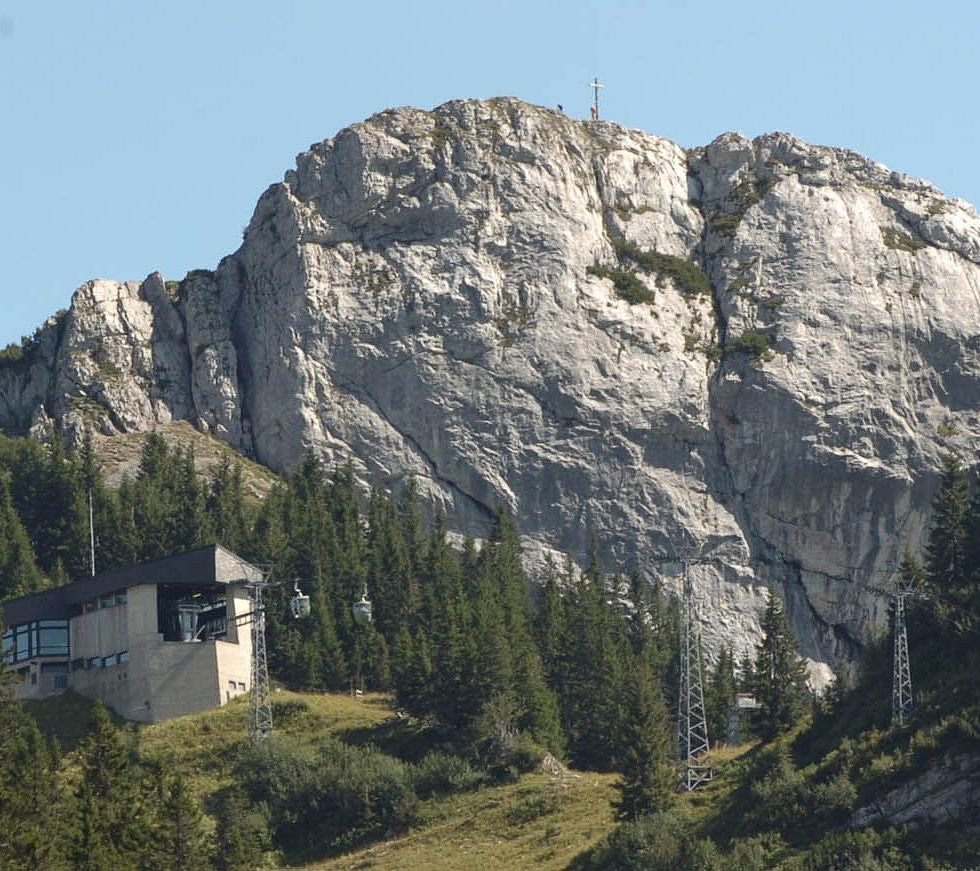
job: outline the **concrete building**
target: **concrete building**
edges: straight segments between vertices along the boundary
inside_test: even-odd
[[[5,602],[1,607],[4,626],[3,652],[9,667],[18,678],[16,692],[20,698],[42,698],[70,689],[94,699],[100,699],[126,719],[154,722],[219,706],[250,689],[251,639],[250,624],[234,619],[250,612],[251,604],[244,581],[262,579],[260,570],[216,544],[133,567],[109,571],[59,587]]]

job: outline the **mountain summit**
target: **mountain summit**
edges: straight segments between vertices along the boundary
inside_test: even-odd
[[[980,219],[969,205],[847,150],[812,146],[781,132],[751,140],[730,133],[696,150],[608,122],[583,122],[512,99],[450,102],[430,112],[409,108],[384,111],[299,155],[296,167],[261,196],[240,248],[213,271],[191,272],[183,281],[89,282],[76,291],[69,311],[51,320],[0,368],[0,426],[23,431],[55,425],[73,438],[91,425],[107,436],[184,418],[281,472],[314,448],[334,463],[350,461],[363,484],[394,487],[411,475],[459,533],[483,534],[498,505],[518,516],[531,556],[553,552],[582,556],[595,534],[609,569],[660,573],[676,584],[682,556],[698,555],[693,565],[707,641],[746,651],[755,638],[768,584],[781,585],[804,650],[814,662],[833,663],[884,624],[886,606],[862,588],[884,582],[905,548],[920,546],[943,452],[973,456],[980,445]]]

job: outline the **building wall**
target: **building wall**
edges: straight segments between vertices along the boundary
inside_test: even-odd
[[[129,649],[129,631],[128,626],[130,607],[128,600],[126,604],[120,604],[82,614],[70,619],[70,650],[72,659],[88,659],[116,654]],[[154,618],[156,609],[154,598],[153,604]]]
[[[125,603],[84,613],[69,620],[71,661],[100,659],[125,652],[129,660],[92,669],[75,669],[67,676],[70,687],[85,696],[103,701],[123,717],[140,722],[153,722],[217,707],[250,689],[251,653],[251,622],[237,627],[235,618],[249,613],[252,606],[246,589],[238,584],[226,588],[228,621],[227,641],[164,642],[158,630],[157,587],[153,583],[128,588]],[[38,697],[62,691],[53,687],[54,676],[39,674],[37,684],[31,685],[29,671],[25,682],[16,687],[19,697]],[[237,577],[243,575],[238,561],[233,561]]]
[[[70,677],[70,685],[73,690],[89,698],[101,700],[123,717],[137,719],[130,714],[131,704],[129,674],[129,662],[97,670],[83,671],[74,671]]]
[[[251,606],[246,591],[239,587],[228,587],[226,600],[229,620],[227,641],[164,642],[158,632],[156,586],[147,585],[130,589],[128,606],[130,610],[129,634],[128,702],[125,710],[116,708],[124,717],[144,722],[155,722],[216,707],[249,688],[251,645],[248,627],[236,628],[232,617],[249,612]]]

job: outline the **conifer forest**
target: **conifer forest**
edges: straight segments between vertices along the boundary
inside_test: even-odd
[[[411,478],[396,492],[359,492],[350,468],[329,468],[312,453],[262,500],[248,492],[239,464],[227,457],[201,477],[192,452],[148,436],[135,474],[109,487],[89,440],[77,450],[0,435],[0,600],[70,583],[89,574],[89,494],[98,571],[128,566],[217,542],[288,583],[268,591],[266,621],[269,668],[276,687],[273,737],[252,747],[244,729],[245,705],[229,704],[227,719],[189,720],[172,740],[206,746],[198,769],[176,763],[140,728],[73,694],[40,703],[17,702],[7,673],[0,710],[0,868],[173,869],[302,866],[328,862],[426,829],[436,806],[530,782],[544,765],[571,777],[610,776],[609,823],[572,848],[570,867],[581,869],[936,869],[980,866],[976,805],[955,823],[936,812],[927,824],[907,825],[897,811],[931,773],[958,769],[965,784],[980,777],[980,486],[955,456],[945,461],[925,552],[905,555],[903,579],[923,595],[905,604],[916,701],[906,724],[892,719],[893,641],[889,632],[818,696],[808,686],[805,667],[779,598],[770,592],[754,657],[739,658],[725,648],[703,665],[704,713],[716,774],[707,789],[692,794],[677,790],[680,602],[671,590],[603,570],[597,544],[575,564],[549,562],[537,578],[525,573],[518,524],[502,510],[484,541],[450,537],[444,517],[427,518]],[[356,687],[386,711],[380,725],[292,737],[314,721],[313,698],[348,698]],[[562,794],[522,799],[507,813],[511,831],[558,812]],[[288,611],[293,578],[311,598],[310,617],[296,621]],[[760,708],[732,722],[735,693],[752,693]],[[373,622],[356,623],[350,605],[365,593],[373,603]],[[556,822],[541,837],[559,839]]]

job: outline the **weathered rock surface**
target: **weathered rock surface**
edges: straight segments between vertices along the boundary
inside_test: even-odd
[[[93,281],[79,289],[66,316],[45,326],[25,360],[0,369],[0,426],[26,429],[44,413],[71,434],[92,421],[104,432],[126,432],[186,419],[280,471],[314,447],[335,462],[351,459],[364,482],[394,487],[411,474],[460,531],[482,534],[497,504],[518,514],[532,555],[556,550],[580,557],[594,531],[611,569],[660,571],[676,582],[678,554],[698,552],[712,559],[694,567],[707,640],[744,650],[753,642],[767,583],[781,585],[806,652],[815,662],[830,663],[882,627],[886,608],[861,588],[884,581],[904,548],[919,546],[943,450],[977,451],[980,404],[980,220],[970,206],[849,151],[811,146],[780,132],[751,141],[732,133],[690,153],[667,140],[611,124],[580,122],[511,99],[382,112],[299,155],[296,168],[261,196],[241,247],[212,273],[194,272],[178,286],[151,275],[143,284]],[[630,270],[652,301],[630,304],[613,287]]]
[[[980,796],[980,759],[966,755],[946,757],[919,776],[891,790],[875,803],[861,808],[854,813],[851,820],[851,828],[860,829],[879,823],[891,826],[907,826],[912,830],[927,825],[940,825],[957,820],[976,809]],[[975,823],[975,816],[971,813],[971,822]]]

